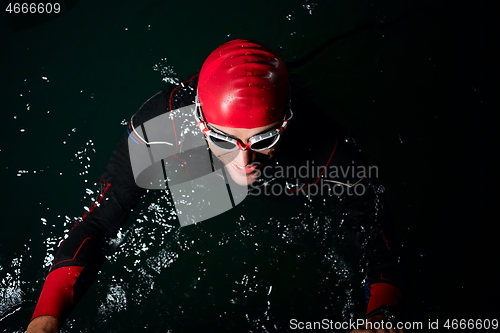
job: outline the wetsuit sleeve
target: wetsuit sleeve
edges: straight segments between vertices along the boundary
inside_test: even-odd
[[[343,199],[343,225],[351,232],[355,234],[356,241],[362,249],[362,265],[366,273],[365,289],[366,293],[366,313],[369,313],[382,306],[391,306],[398,308],[400,304],[403,290],[405,286],[405,276],[400,243],[397,239],[393,226],[385,210],[382,194],[383,187],[375,185],[369,179],[365,179],[356,186],[362,187],[355,192],[361,195],[352,195]]]
[[[365,288],[367,305],[366,314],[384,305],[396,307],[400,304],[402,292],[405,288],[405,269],[401,259],[401,247],[383,199],[383,187],[378,185],[374,181],[378,176],[378,169],[369,167],[362,157],[351,138],[343,138],[338,140],[338,145],[335,153],[332,158],[331,163],[345,170],[357,170],[345,178],[335,179],[351,187],[349,191],[345,191],[341,201],[342,224],[346,231],[355,241],[361,249],[361,265],[366,274]]]
[[[104,261],[106,251],[110,240],[115,237],[118,231],[124,224],[132,211],[146,191],[135,184],[128,149],[128,136],[124,135],[113,152],[104,172],[98,181],[96,195],[92,206],[74,226],[60,246],[56,254],[52,266],[46,279],[32,318],[44,315],[51,315],[63,321],[94,280]],[[154,96],[141,107],[135,118],[142,122],[152,118],[167,111],[167,106],[168,93],[162,92]]]

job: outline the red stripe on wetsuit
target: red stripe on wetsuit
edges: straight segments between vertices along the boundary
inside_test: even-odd
[[[55,317],[61,320],[65,318],[74,304],[74,287],[84,267],[82,266],[67,266],[57,268],[50,272],[47,276],[45,281],[38,301],[35,310],[31,319],[41,316],[48,315]],[[111,184],[101,180],[102,182],[106,183],[106,187],[101,194],[98,199],[88,212],[83,215],[82,220],[96,208],[103,199]],[[75,260],[84,245],[91,237],[87,237],[82,242],[75,253],[72,259],[64,260],[53,264],[52,268],[62,263]]]

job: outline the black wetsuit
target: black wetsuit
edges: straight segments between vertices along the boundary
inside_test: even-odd
[[[380,188],[374,185],[367,175],[345,170],[362,165],[358,151],[349,138],[337,131],[330,123],[311,116],[310,105],[301,105],[299,101],[292,100],[292,106],[295,114],[274,157],[267,162],[267,167],[261,178],[252,185],[247,200],[289,200],[293,204],[295,198],[307,196],[317,196],[318,191],[323,191],[321,196],[338,203],[339,211],[325,205],[325,213],[340,216],[342,228],[353,235],[364,255],[362,261],[367,277],[367,313],[385,304],[393,305],[399,302],[402,280],[398,246],[391,243],[390,227],[385,216],[380,197]],[[58,250],[47,278],[33,316],[51,315],[64,320],[95,278],[104,261],[104,255],[110,239],[114,238],[146,191],[136,185],[131,166],[128,145],[129,132],[122,139],[113,153],[103,175],[99,179],[94,204],[73,228]],[[196,90],[196,77],[170,90],[160,92],[147,101],[134,117],[134,126],[138,128],[147,121],[167,112],[193,103]],[[299,175],[291,173],[286,167],[293,166],[297,170],[306,165],[315,172]],[[277,193],[278,188],[289,191]]]

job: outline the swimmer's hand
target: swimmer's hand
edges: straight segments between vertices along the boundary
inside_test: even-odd
[[[405,333],[405,329],[394,329],[396,328],[388,329],[366,329],[366,326],[365,329],[357,329],[350,332],[353,333]],[[387,317],[383,314],[379,314],[371,317],[366,320],[369,322],[374,322],[387,321]]]
[[[59,333],[60,324],[59,320],[55,317],[47,315],[45,316],[40,316],[33,319],[28,326],[26,333]]]

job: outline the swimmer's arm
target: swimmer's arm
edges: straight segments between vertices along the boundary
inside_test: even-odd
[[[383,306],[392,306],[397,310],[401,301],[406,278],[405,268],[401,261],[401,245],[396,239],[396,235],[389,216],[385,213],[382,196],[377,187],[368,180],[362,183],[365,189],[363,195],[347,197],[343,202],[345,215],[344,225],[348,232],[354,232],[358,243],[364,253],[362,263],[366,270],[367,306],[366,312],[368,316],[373,311]]]
[[[26,333],[55,333],[59,332],[60,325],[60,321],[55,317],[47,315],[43,316],[40,316],[33,319],[28,326]]]
[[[52,266],[42,289],[41,294],[27,332],[58,332],[61,325],[95,278],[104,260],[104,253],[109,245],[108,240],[113,239],[118,231],[125,223],[131,211],[137,204],[146,191],[136,186],[130,160],[128,145],[128,136],[124,135],[113,152],[103,175],[97,183],[93,205],[75,225],[57,251]],[[153,115],[167,110],[167,92],[156,95],[143,105],[136,116],[144,121]]]

